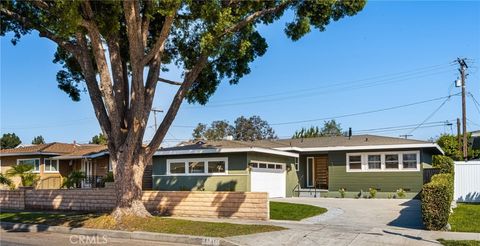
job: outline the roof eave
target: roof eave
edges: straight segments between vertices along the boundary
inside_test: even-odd
[[[229,153],[250,152],[256,152],[269,154],[285,156],[290,157],[296,157],[300,156],[296,153],[294,153],[273,149],[262,148],[254,147],[246,148],[221,148],[201,149],[179,150],[159,150],[155,152],[154,156],[178,155],[201,154],[224,153]]]
[[[432,148],[438,150],[438,152],[444,155],[444,152],[437,143],[421,143],[419,144],[412,144],[378,145],[374,145],[352,146],[344,146],[322,147],[311,147],[307,148],[295,147],[286,147],[274,148],[274,149],[286,151],[311,152],[341,151],[356,150],[367,150],[390,149],[398,149],[421,148]]]

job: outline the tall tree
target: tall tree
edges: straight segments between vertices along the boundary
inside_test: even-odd
[[[341,126],[339,122],[338,124],[335,120],[331,120],[329,121],[325,121],[323,126],[320,131],[317,125],[316,127],[312,126],[311,127],[307,129],[302,127],[301,129],[296,131],[292,137],[293,139],[298,138],[310,138],[328,136],[339,136],[344,135]]]
[[[219,120],[221,121],[213,121],[209,127],[203,124],[199,123],[195,129],[192,135],[194,138],[198,139],[200,138],[210,140],[220,140],[225,138],[228,136],[233,136],[234,130],[233,126],[230,125],[228,121],[224,120]]]
[[[88,143],[93,144],[106,145],[108,144],[108,140],[106,136],[102,133],[98,133],[100,134],[93,136],[91,141]]]
[[[451,159],[459,161],[463,160],[463,153],[459,144],[458,139],[456,135],[447,134],[443,134],[438,138],[436,142],[444,151],[446,156],[450,157]],[[472,146],[472,139],[471,134],[467,134],[467,158],[469,159],[473,159],[480,158],[480,150],[478,149],[473,149]]]
[[[277,137],[273,128],[269,125],[267,121],[262,120],[259,116],[253,116],[249,118],[246,118],[242,116],[235,120],[234,133],[234,139],[244,141],[250,141],[266,139],[276,139]]]
[[[0,139],[0,148],[3,149],[9,149],[17,147],[21,142],[20,138],[14,133],[5,133],[7,134],[3,134],[3,135]]]
[[[140,216],[150,216],[141,201],[142,191],[142,178],[145,165],[159,147],[175,117],[183,100],[205,104],[214,92],[222,79],[226,79],[232,84],[238,83],[241,77],[250,72],[249,63],[266,52],[267,43],[257,30],[259,24],[267,25],[277,21],[288,9],[294,19],[285,26],[286,35],[293,40],[297,40],[315,28],[323,32],[330,21],[336,21],[346,16],[353,16],[365,6],[365,0],[327,1],[190,1],[172,0],[158,1],[140,0],[118,1],[20,1],[6,0],[0,2],[0,34],[14,33],[12,41],[16,44],[20,37],[33,31],[59,45],[54,60],[64,67],[57,73],[58,86],[74,100],[80,100],[81,83],[85,82],[97,119],[108,140],[111,161],[114,170],[117,199],[113,215],[118,222],[125,213]],[[171,104],[150,143],[143,145],[143,139],[158,82],[179,86]],[[160,72],[166,72],[169,64],[177,66],[184,71],[181,82],[168,80],[160,77]]]
[[[32,144],[45,144],[45,140],[44,140],[43,136],[40,135],[33,138],[35,139],[32,140]]]

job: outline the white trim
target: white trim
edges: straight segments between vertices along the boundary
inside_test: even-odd
[[[253,163],[256,163],[258,166],[258,167],[255,167],[249,166],[254,170],[262,169],[261,170],[265,169],[270,170],[278,170],[285,171],[286,169],[286,163],[273,162],[265,161],[251,160],[249,164],[250,165]],[[272,169],[273,168],[268,168],[269,163],[271,165],[281,165],[282,167],[281,169],[277,169],[276,167]],[[260,164],[265,164],[268,166],[265,168],[261,168],[260,166],[259,168]]]
[[[23,153],[19,152],[14,152],[12,153],[0,153],[0,157],[7,156],[17,156],[34,155],[61,155],[58,153],[54,153],[38,152],[27,152]]]
[[[274,149],[286,151],[312,152],[331,151],[354,150],[364,150],[397,149],[420,148],[435,148],[443,154],[444,152],[437,143],[423,143],[421,144],[406,144],[384,145],[379,145],[357,146],[346,146],[324,147],[301,148],[297,147],[286,147],[274,148]]]
[[[265,153],[284,156],[293,157],[299,157],[298,153],[285,152],[280,150],[263,148],[253,147],[248,147],[246,148],[227,148],[207,149],[203,149],[181,150],[159,150],[155,152],[154,156],[169,155],[177,155],[196,154],[200,154],[221,153],[226,153],[249,152],[254,152]]]
[[[52,157],[51,159],[63,160],[68,159],[66,160],[75,159],[91,159],[110,154],[106,151],[103,152],[101,152],[93,154],[88,155],[72,156],[67,155],[61,156]]]
[[[306,174],[307,172],[306,181],[306,186],[309,187],[313,187],[315,182],[315,162],[314,157],[307,157],[306,166]],[[312,180],[313,184],[310,184],[309,181],[309,161],[308,163],[309,159],[313,160],[312,161]]]
[[[44,158],[44,173],[59,173],[59,170],[60,164],[58,159],[46,158]],[[54,171],[50,171],[46,169],[46,160],[52,161],[56,161],[57,164],[56,165],[57,168],[56,169],[58,170]],[[51,166],[51,163],[50,164]]]
[[[16,160],[16,164],[19,165],[19,161],[32,160],[37,161],[38,159],[39,167],[38,171],[36,170],[35,169],[35,162],[34,164],[34,168],[32,172],[33,173],[40,173],[41,166],[40,159],[41,158],[26,158],[22,159],[18,159]]]
[[[190,158],[174,159],[167,159],[166,162],[166,175],[169,176],[215,176],[228,175],[228,157],[214,157],[210,158],[194,158],[188,159]],[[208,173],[208,162],[212,162],[214,161],[223,161],[225,164],[225,172],[221,173]],[[189,162],[196,162],[194,161],[200,162],[204,162],[204,172],[202,173],[189,173],[188,161]],[[170,170],[170,164],[176,162],[184,162],[185,168],[185,173],[171,173]]]
[[[420,151],[400,151],[390,152],[387,151],[383,152],[368,152],[346,153],[346,172],[415,172],[420,171],[421,167],[420,158]],[[416,168],[403,168],[403,154],[416,154]],[[381,169],[368,169],[368,155],[381,155]],[[398,169],[387,169],[385,161],[385,155],[398,155]],[[349,156],[361,156],[361,169],[350,169]]]
[[[297,172],[301,171],[300,170],[300,168],[299,157],[295,157],[294,160],[294,165]]]

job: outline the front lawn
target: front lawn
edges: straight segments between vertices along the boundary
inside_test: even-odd
[[[0,215],[0,221],[9,222],[14,222],[30,224],[40,224],[76,227],[132,231],[143,231],[161,233],[181,234],[188,235],[214,237],[226,237],[264,232],[276,231],[286,229],[282,227],[265,225],[248,225],[228,223],[205,222],[176,219],[155,216],[146,219],[135,217],[125,218],[121,225],[116,225],[112,217],[106,214],[85,214],[63,213],[27,212],[2,212]]]
[[[451,214],[449,218],[449,222],[451,226],[452,231],[461,232],[480,232],[480,217],[480,204],[476,204],[458,203],[456,208],[454,210],[453,214]]]
[[[436,240],[439,241],[442,245],[449,246],[480,246],[480,241],[468,240],[449,240],[440,239]]]
[[[325,213],[327,209],[320,207],[310,205],[290,203],[279,202],[275,202],[271,201],[270,204],[270,219],[279,220],[292,220],[299,221],[306,218],[318,215]]]

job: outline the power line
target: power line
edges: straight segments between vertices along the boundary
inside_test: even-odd
[[[461,93],[456,93],[458,94],[454,94],[442,97],[435,98],[427,100],[420,101],[412,103],[385,108],[378,109],[374,110],[366,111],[355,113],[340,115],[328,117],[313,119],[297,121],[294,121],[275,123],[269,125],[283,125],[294,124],[312,122],[326,120],[342,118],[360,115],[375,113],[385,111],[401,108],[407,107],[415,105],[422,104],[443,99],[448,98],[459,95]]]
[[[468,92],[468,94],[471,98],[474,103],[474,105],[478,112],[480,113],[480,103],[475,99],[474,95],[470,92]]]
[[[409,135],[413,133],[414,131],[420,127],[432,117],[445,105],[447,101],[449,101],[451,97],[450,96],[446,98],[430,115],[425,118],[425,120],[416,127],[411,130],[407,135]]]

